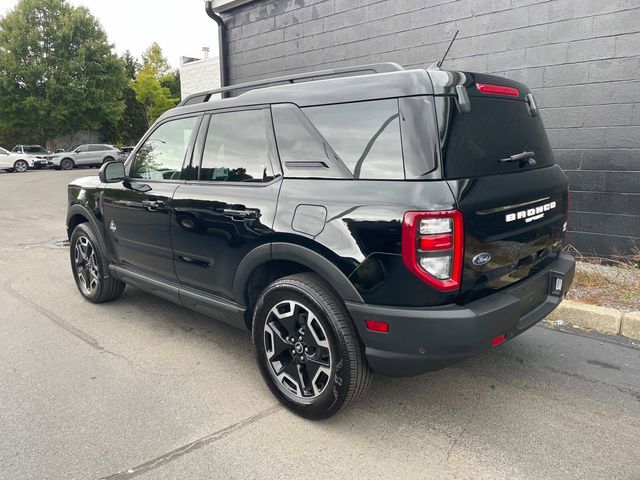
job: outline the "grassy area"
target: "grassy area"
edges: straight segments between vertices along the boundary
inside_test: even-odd
[[[597,262],[592,259],[578,259],[573,285],[568,294],[568,298],[586,303],[629,311],[640,310],[640,269],[632,262],[617,262],[613,265],[607,265],[601,262]]]

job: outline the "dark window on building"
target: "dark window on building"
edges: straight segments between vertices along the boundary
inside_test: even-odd
[[[197,122],[197,117],[189,117],[166,122],[162,124],[152,133],[138,150],[132,163],[129,175],[132,178],[138,178],[154,180],[162,180],[179,179],[192,134]]]
[[[397,99],[382,100],[304,108],[303,112],[329,144],[356,179],[404,179],[404,173]]]
[[[211,181],[236,182],[267,182],[273,180],[273,173],[270,162],[269,156],[265,112],[261,109],[215,114],[211,116],[203,153],[202,164],[198,180]]]

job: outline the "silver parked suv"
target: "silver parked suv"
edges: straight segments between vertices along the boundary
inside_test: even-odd
[[[115,161],[119,155],[119,151],[115,146],[104,144],[86,144],[75,147],[68,152],[57,153],[51,160],[52,164],[55,169],[69,170],[77,166],[98,166],[110,161]]]

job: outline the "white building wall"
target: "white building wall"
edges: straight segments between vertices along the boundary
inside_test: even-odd
[[[216,89],[220,87],[220,82],[219,61],[217,56],[213,56],[209,58],[185,63],[180,66],[181,90],[181,95],[183,99],[192,94],[208,90]]]

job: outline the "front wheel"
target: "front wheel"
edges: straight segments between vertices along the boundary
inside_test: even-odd
[[[328,284],[315,274],[303,273],[277,280],[267,287],[261,295],[254,310],[253,325],[253,341],[261,374],[276,397],[287,407],[301,416],[312,419],[322,419],[332,416],[355,401],[364,394],[371,382],[372,373],[368,366],[361,344],[347,312]]]
[[[109,272],[108,263],[101,250],[95,234],[88,224],[84,223],[78,225],[72,233],[70,241],[70,257],[72,270],[78,289],[85,299],[93,303],[102,303],[119,298],[125,290],[125,284],[114,277]]]
[[[28,169],[28,163],[24,160],[17,160],[14,164],[13,171],[20,173],[25,173]]]

